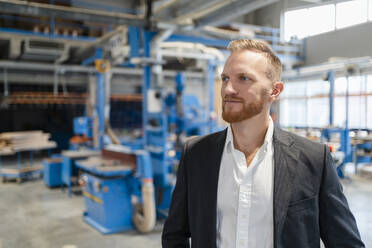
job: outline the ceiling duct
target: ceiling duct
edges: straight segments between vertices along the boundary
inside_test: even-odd
[[[49,62],[55,61],[63,55],[68,49],[67,44],[62,42],[51,40],[43,40],[31,38],[25,38],[22,43],[20,59],[24,60],[41,61],[51,61]]]

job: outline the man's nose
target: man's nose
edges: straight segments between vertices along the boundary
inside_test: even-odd
[[[236,86],[234,84],[230,79],[228,82],[226,82],[224,89],[225,94],[237,94]]]

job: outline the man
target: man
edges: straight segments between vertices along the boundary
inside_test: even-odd
[[[364,247],[353,216],[349,209],[336,173],[329,150],[326,145],[316,143],[274,127],[272,120],[269,115],[271,103],[278,98],[283,89],[281,78],[281,62],[265,42],[254,40],[237,40],[230,43],[228,49],[232,52],[227,60],[221,77],[222,81],[223,119],[230,124],[224,131],[190,140],[184,147],[168,217],[165,223],[162,238],[162,243],[164,248],[189,247],[189,237],[193,247],[207,248],[211,247],[224,248],[242,247],[247,248],[311,248],[320,247],[320,237],[327,248],[357,248]]]

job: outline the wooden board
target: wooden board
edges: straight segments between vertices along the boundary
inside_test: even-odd
[[[95,157],[91,157],[83,161],[80,161],[80,164],[87,167],[94,168],[97,170],[104,171],[113,171],[132,170],[136,168],[131,164],[126,164],[119,160],[107,159],[105,159],[99,156]]]
[[[31,151],[49,149],[57,147],[56,142],[50,140],[50,133],[44,133],[39,130],[34,131],[30,131],[12,132],[5,132],[0,134],[0,155],[11,155],[17,152],[22,151]]]
[[[70,150],[72,151],[62,151],[62,155],[71,158],[80,158],[92,156],[97,156],[101,154],[101,151],[87,150],[80,150],[76,151]]]
[[[19,171],[18,168],[3,168],[1,169],[1,173],[6,174],[13,174],[26,173],[36,171],[42,170],[44,168],[41,166],[23,166]]]
[[[11,132],[4,132],[0,134],[0,139],[15,139],[24,137],[26,134],[26,136],[35,135],[39,135],[43,134],[43,131],[37,130],[35,131],[29,131]]]
[[[46,162],[51,163],[61,163],[62,161],[62,159],[60,158],[49,158],[45,159]]]

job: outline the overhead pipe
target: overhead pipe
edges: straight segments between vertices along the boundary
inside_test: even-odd
[[[168,8],[173,5],[177,3],[178,2],[180,1],[178,0],[164,0],[162,1],[158,1],[162,3],[160,3],[154,6],[154,8],[153,13],[156,14],[167,8]]]
[[[154,193],[153,174],[152,165],[150,155],[146,152],[142,151],[140,155],[137,157],[138,161],[137,166],[138,172],[141,176],[142,188],[141,190],[142,194],[142,204],[136,203],[133,216],[133,221],[135,226],[139,231],[144,233],[149,232],[154,228],[156,221],[156,210]]]
[[[56,70],[60,70],[66,72],[78,72],[90,74],[96,72],[96,68],[92,66],[68,65],[60,65],[41,63],[19,62],[10,61],[6,60],[0,60],[0,68],[6,69],[21,70],[28,70],[32,71],[34,70],[45,71],[49,71],[53,72]],[[118,67],[110,69],[111,73],[117,75],[127,75],[140,76],[144,73],[141,69],[131,68]],[[184,72],[187,77],[199,78],[203,78],[202,74],[197,72],[193,72]],[[167,77],[173,77],[176,75],[176,71],[166,70],[162,74]]]
[[[152,231],[155,225],[156,221],[156,211],[154,194],[154,185],[152,179],[149,181],[142,181],[142,186],[141,190],[142,194],[142,205],[137,205],[134,212],[133,219],[134,224],[138,231],[144,233]]]
[[[181,56],[192,58],[193,53],[186,52],[181,51],[187,49],[191,50],[195,50],[199,52],[200,52],[200,56],[194,55],[196,59],[209,59],[213,58],[217,60],[217,61],[221,63],[225,61],[225,56],[222,52],[215,48],[205,46],[205,45],[197,43],[183,42],[165,42],[161,44],[161,48],[163,49],[163,53],[166,53],[168,57],[172,56],[174,57]],[[166,49],[173,49],[171,48],[179,49],[179,51],[176,51],[172,53],[168,53]],[[188,56],[188,53],[189,53],[190,56]]]
[[[212,3],[208,3],[204,9],[202,5],[200,8],[200,6],[194,3],[193,6],[199,6],[199,7],[195,9],[198,11],[193,11],[188,13],[182,12],[184,13],[176,17],[176,21],[178,24],[187,23],[187,20],[198,19],[196,18],[201,18],[222,8],[230,4],[236,0],[225,0],[223,1],[213,1]]]
[[[155,56],[156,61],[162,61],[162,59],[161,44],[167,39],[171,36],[174,30],[172,29],[166,29],[168,30],[163,30],[158,33],[154,38],[152,42],[152,46],[151,49],[153,56],[154,58]],[[161,86],[162,85],[163,77],[163,69],[161,64],[160,63],[158,64],[153,66],[153,71],[156,75],[156,82],[157,86]]]
[[[94,53],[96,47],[102,46],[103,45],[107,43],[110,39],[116,35],[127,32],[127,30],[128,30],[126,26],[123,25],[118,27],[114,30],[105,34],[99,38],[95,41],[77,50],[74,54],[72,58],[73,61],[79,61],[83,58],[90,57],[92,53]]]
[[[66,72],[76,72],[91,73],[95,73],[97,69],[93,66],[68,65],[51,64],[43,63],[18,62],[11,61],[5,60],[0,60],[0,68],[13,69],[35,70],[46,71],[51,71],[62,70]],[[113,74],[136,75],[140,74],[138,70],[131,69],[125,68],[111,68],[111,71]]]
[[[282,77],[284,79],[288,79],[304,77],[315,75],[320,75],[329,71],[332,70],[335,72],[345,72],[345,68],[349,65],[358,65],[358,69],[371,68],[372,66],[372,56],[367,56],[363,57],[346,59],[334,62],[328,62],[316,65],[300,67],[295,69],[289,70],[284,71]]]
[[[143,27],[145,23],[142,17],[137,15],[122,13],[105,11],[88,9],[74,7],[70,7],[25,1],[15,0],[0,0],[0,8],[3,13],[14,14],[28,15],[35,16],[44,16],[54,18],[60,18],[73,20],[86,21],[91,21],[103,23],[107,23],[117,25],[130,25],[139,27]]]
[[[235,1],[231,1],[228,5],[223,8],[219,8],[214,11],[200,17],[196,19],[194,19],[195,23],[195,29],[199,29],[207,25],[218,25],[226,22],[237,17],[248,13],[256,10],[263,7],[276,2],[280,0],[236,0]]]

